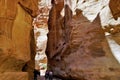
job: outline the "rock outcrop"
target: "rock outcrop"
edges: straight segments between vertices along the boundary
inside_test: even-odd
[[[100,23],[99,17],[96,18],[93,22],[89,22],[82,14],[80,10],[77,10],[77,15],[73,16],[72,15],[71,11],[68,5],[65,5],[65,17],[61,17],[60,14],[61,11],[64,6],[62,5],[64,4],[63,0],[58,0],[60,1],[58,2],[54,2],[54,0],[53,1],[53,5],[50,12],[49,16],[48,25],[49,30],[48,37],[48,43],[46,52],[48,59],[48,70],[54,71],[53,72],[53,74],[63,80],[114,80],[118,80],[120,79],[119,74],[120,76],[120,66],[113,56],[108,45],[105,35]]]
[[[37,0],[2,0],[0,2],[0,64],[1,62],[0,69],[0,75],[2,75],[3,76],[0,80],[28,80],[28,75],[26,75],[28,73],[25,73],[26,77],[18,79],[20,77],[17,77],[19,74],[19,76],[23,75],[24,77],[24,72],[22,75],[22,71],[29,72],[29,80],[33,78],[34,62],[35,51],[34,36],[32,24],[32,18],[36,16],[37,10]],[[6,75],[10,76],[11,75],[11,78],[10,78],[3,77],[6,76]],[[15,72],[11,74],[10,73],[8,74],[7,72]],[[20,74],[19,73],[20,71]],[[12,75],[13,74],[15,75]],[[16,74],[16,77],[15,76]]]

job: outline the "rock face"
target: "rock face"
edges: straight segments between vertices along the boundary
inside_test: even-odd
[[[109,6],[113,15],[113,17],[117,20],[118,17],[120,17],[120,0],[110,0]]]
[[[55,4],[54,0],[53,1],[53,5],[50,12],[49,16],[48,25],[49,30],[48,39],[48,44],[46,52],[48,59],[48,70],[51,70],[55,76],[62,78],[62,80],[114,80],[118,80],[120,79],[119,74],[120,76],[120,66],[113,56],[111,52],[106,39],[104,33],[103,29],[101,27],[99,17],[98,17],[92,22],[90,22],[82,15],[80,10],[77,10],[77,15],[73,16],[72,15],[70,8],[69,9],[68,5],[65,5],[65,17],[61,17],[60,15],[60,11],[62,10],[64,2],[62,1],[64,0],[58,0],[61,2],[56,2]]]
[[[1,76],[0,80],[30,80],[28,78],[28,74],[25,72],[6,72],[4,73],[0,73],[0,78]]]
[[[0,68],[0,72],[2,72],[3,73],[2,77],[3,75],[4,77],[4,73],[8,72],[20,72],[25,71],[29,72],[29,74],[32,80],[33,75],[34,63],[35,50],[34,43],[34,37],[32,23],[32,18],[38,14],[36,14],[37,8],[37,0],[11,0],[13,1],[7,0],[1,0],[0,3],[0,64],[1,62]],[[6,80],[19,80],[16,78],[14,76],[14,79],[11,78]],[[25,78],[21,80],[28,80]],[[4,80],[2,79],[0,79],[0,80]],[[24,73],[23,74],[24,76]],[[19,79],[20,80],[22,79]]]
[[[113,15],[114,19],[116,19],[117,21],[118,17],[120,17],[120,1],[118,0],[110,0],[109,6]],[[114,25],[112,37],[118,44],[120,44],[120,40],[119,36],[120,32],[120,25],[116,25],[115,27]]]
[[[53,0],[52,4],[53,6],[51,10],[50,9],[48,24],[49,28],[48,26],[49,32],[48,37],[48,41],[47,45],[48,43],[46,54],[48,55],[46,56],[52,57],[58,53],[56,52],[60,52],[55,50],[59,47],[58,46],[60,47],[61,45],[61,47],[60,51],[62,48],[62,46],[64,42],[64,39],[62,37],[64,36],[65,38],[64,33],[62,29],[64,28],[63,21],[63,19],[60,14],[60,13],[64,6],[64,5],[63,1],[65,0],[57,0],[56,2]],[[56,31],[59,30],[59,32]],[[57,3],[59,4],[54,4]],[[50,51],[50,55],[49,53]]]

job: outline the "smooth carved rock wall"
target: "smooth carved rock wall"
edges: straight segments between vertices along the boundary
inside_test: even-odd
[[[61,8],[63,8],[63,1],[62,4],[58,2],[57,4],[55,3],[54,2],[49,15],[48,25],[49,29],[48,38],[48,43],[46,52],[48,59],[48,70],[49,70],[53,71],[54,75],[60,78],[62,78],[62,80],[114,80],[118,80],[120,79],[119,74],[120,76],[120,66],[113,56],[108,45],[107,41],[102,28],[101,29],[100,20],[98,16],[93,22],[90,22],[82,15],[80,10],[77,10],[77,14],[76,16],[72,16],[70,8],[66,5],[65,6],[65,17],[61,17],[59,12],[62,10]],[[60,11],[56,11],[59,10],[61,10]],[[59,9],[58,7],[59,5]]]
[[[22,71],[29,72],[29,76],[31,79],[33,78],[34,62],[35,49],[34,38],[33,33],[32,20],[33,20],[32,18],[36,16],[37,10],[38,9],[37,6],[38,1],[36,0],[4,0],[0,0],[0,63],[1,63],[0,67],[0,71],[1,73],[12,72],[20,72],[20,75]],[[21,80],[26,80],[29,78],[25,78]],[[16,78],[14,77],[14,80],[19,80]],[[9,80],[13,80],[11,77]],[[5,74],[1,75],[4,76],[4,75]],[[2,80],[1,77],[0,80]]]

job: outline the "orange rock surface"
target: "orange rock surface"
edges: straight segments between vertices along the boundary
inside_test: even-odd
[[[33,78],[34,61],[35,51],[34,37],[33,33],[32,20],[34,19],[31,19],[37,15],[38,5],[37,7],[38,1],[36,0],[4,0],[0,0],[0,64],[1,62],[0,68],[0,72],[15,72],[20,72],[24,71],[29,73],[29,80]],[[8,78],[5,80],[28,80],[28,78],[24,78],[16,79]],[[7,75],[1,74],[3,77]],[[22,75],[24,75],[25,74],[19,73]],[[1,79],[3,80],[5,78],[0,78]],[[10,76],[14,76],[15,75],[12,75]],[[14,74],[16,73],[12,73]],[[27,75],[26,77],[28,77]],[[18,75],[16,76],[17,77]]]

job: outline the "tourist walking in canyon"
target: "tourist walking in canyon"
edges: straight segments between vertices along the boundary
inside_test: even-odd
[[[40,71],[35,69],[34,70],[34,80],[38,80],[37,79],[38,74],[40,77]]]
[[[51,71],[46,71],[45,76],[45,80],[53,80],[53,72]]]

